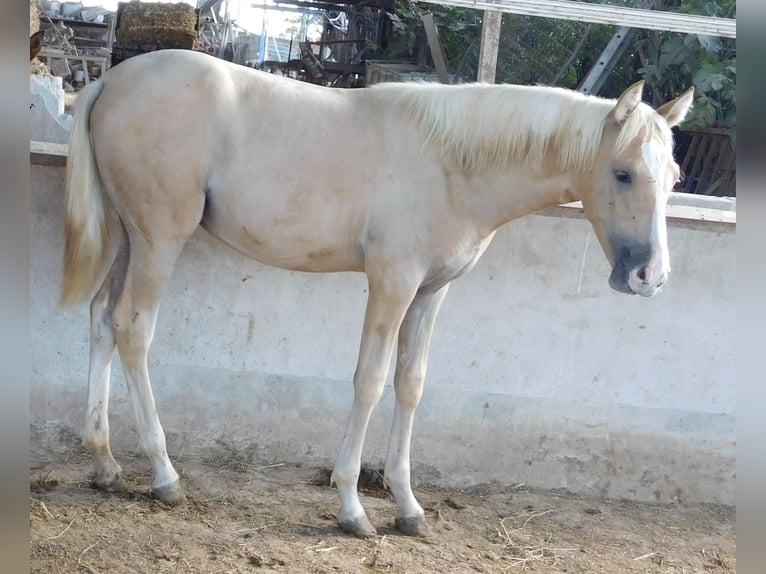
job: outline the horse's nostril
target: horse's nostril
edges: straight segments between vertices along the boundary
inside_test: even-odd
[[[637,275],[640,280],[645,281],[646,279],[646,269],[647,268],[643,267],[638,270]]]

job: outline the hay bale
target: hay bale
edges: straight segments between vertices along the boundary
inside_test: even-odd
[[[141,2],[134,0],[128,3],[120,3],[119,17],[115,34],[116,41],[122,46],[127,46],[144,50],[176,48],[197,49],[199,45],[198,18],[198,11],[193,7],[184,3],[173,4]]]
[[[39,30],[40,27],[39,22],[39,16],[40,12],[38,7],[37,0],[30,0],[30,36]]]
[[[30,36],[39,31],[40,27],[39,19],[40,11],[37,0],[30,0]],[[45,75],[51,75],[50,69],[36,57],[30,63],[30,74]]]

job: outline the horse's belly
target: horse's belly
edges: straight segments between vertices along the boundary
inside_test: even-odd
[[[231,216],[225,221],[207,212],[201,223],[204,229],[241,253],[262,263],[276,267],[297,271],[318,272],[364,271],[363,252],[356,238],[352,238],[340,228],[337,233],[324,233],[308,224],[302,227],[290,226],[266,225],[261,222],[245,221],[241,218]]]

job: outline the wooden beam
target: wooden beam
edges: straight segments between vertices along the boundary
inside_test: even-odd
[[[431,13],[426,13],[422,15],[422,20],[425,30],[429,47],[432,55],[437,76],[441,84],[449,84],[449,78],[444,53],[439,39],[438,32]]]
[[[480,82],[494,84],[495,80],[502,21],[502,12],[484,10],[480,48],[478,73],[477,80]]]
[[[588,94],[597,95],[609,75],[633,39],[636,29],[628,27],[620,27],[610,40],[598,59],[578,88],[579,91]]]
[[[62,167],[66,166],[68,149],[68,145],[66,144],[36,141],[30,141],[30,163],[34,165],[38,165]]]
[[[676,224],[680,223],[700,229],[709,229],[711,225],[716,225],[719,229],[734,232],[736,228],[736,211],[690,205],[675,204],[669,202],[666,209],[667,222]],[[536,211],[535,215],[562,217],[560,216],[582,219],[586,218],[582,203],[578,201]]]
[[[597,95],[609,75],[633,39],[636,29],[624,26],[621,26],[613,36],[599,57],[596,62],[578,88],[582,93]],[[654,9],[655,5],[655,0],[643,0],[638,7],[645,9]]]

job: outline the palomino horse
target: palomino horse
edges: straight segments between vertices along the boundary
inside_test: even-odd
[[[669,269],[665,216],[666,200],[680,172],[673,159],[671,128],[683,120],[692,102],[692,90],[655,110],[641,102],[642,83],[629,87],[618,100],[595,98],[558,88],[486,85],[391,84],[356,90],[330,89],[266,74],[191,51],[157,51],[125,61],[79,93],[69,152],[66,195],[66,247],[62,305],[74,303],[92,295],[89,389],[84,444],[95,458],[95,486],[111,492],[126,487],[109,445],[108,400],[111,361],[116,347],[124,368],[140,446],[153,465],[152,494],[169,505],[184,500],[180,479],[169,459],[150,384],[147,361],[161,298],[181,249],[199,225],[231,247],[265,264],[305,272],[359,271],[367,274],[369,294],[355,375],[352,410],[332,475],[340,496],[339,526],[358,537],[376,533],[356,495],[362,449],[370,414],[381,396],[396,343],[395,408],[384,478],[398,505],[396,525],[405,534],[423,535],[427,529],[424,514],[410,487],[410,443],[414,413],[422,394],[432,329],[450,282],[472,269],[502,224],[546,207],[580,199],[612,268],[609,284],[620,292],[652,296],[667,280]],[[307,142],[323,144],[321,157]],[[301,169],[293,169],[296,154],[301,157]]]

